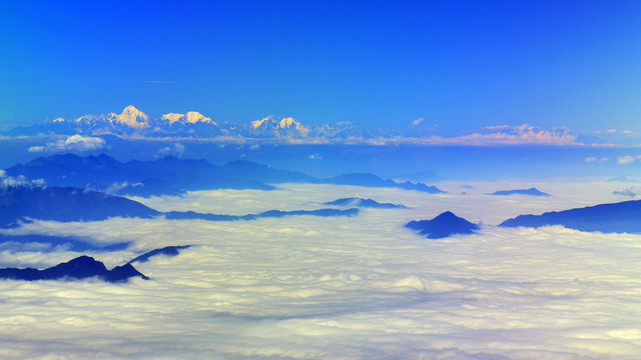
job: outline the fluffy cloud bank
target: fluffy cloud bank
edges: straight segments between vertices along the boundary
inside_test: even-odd
[[[33,153],[44,152],[53,153],[71,151],[84,151],[99,150],[106,147],[106,143],[102,138],[96,137],[84,136],[78,134],[67,137],[66,139],[60,139],[49,142],[43,146],[32,146],[27,150]]]
[[[216,191],[192,193],[183,198],[151,198],[147,202],[170,209],[234,209],[241,212],[277,207],[291,209],[348,196],[370,197],[382,202],[402,202],[412,209],[368,209],[353,218],[294,217],[238,223],[128,219],[112,219],[104,222],[74,223],[37,222],[14,230],[87,237],[104,244],[130,239],[134,246],[123,252],[101,253],[99,257],[108,267],[119,264],[144,251],[169,245],[194,245],[176,257],[158,256],[135,266],[152,279],[148,281],[136,279],[125,285],[84,282],[0,282],[3,311],[0,315],[0,358],[120,358],[143,359],[169,358],[360,359],[534,359],[637,358],[641,348],[638,290],[638,259],[641,255],[641,235],[587,234],[558,227],[505,229],[485,225],[479,234],[430,241],[401,226],[408,220],[434,217],[440,211],[451,210],[474,221],[511,212],[551,210],[596,192],[585,192],[585,185],[563,187],[575,191],[567,197],[525,204],[499,199],[488,201],[486,184],[478,183],[472,195],[431,195],[399,190],[293,184],[276,191]],[[44,266],[67,260],[74,254],[60,251],[45,255],[4,251],[0,253],[2,264]]]
[[[9,187],[24,186],[45,186],[45,183],[43,179],[36,179],[29,181],[25,177],[21,175],[15,178],[10,176],[7,176],[5,170],[0,170],[0,191]]]

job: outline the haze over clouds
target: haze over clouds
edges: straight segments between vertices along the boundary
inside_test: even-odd
[[[447,208],[474,221],[501,217],[508,199],[481,195],[489,184],[473,183],[476,195],[434,195],[398,190],[322,185],[288,185],[277,191],[219,191],[191,193],[184,198],[150,198],[147,204],[211,210],[255,211],[276,203],[284,209],[312,207],[314,202],[355,195],[406,204],[411,209],[364,209],[359,216],[347,218],[322,218],[303,216],[242,222],[226,222],[113,219],[102,222],[78,223],[36,222],[10,232],[34,231],[39,233],[83,235],[104,244],[127,239],[134,242],[129,251],[96,253],[107,267],[125,262],[145,251],[170,245],[194,245],[174,257],[157,256],[135,266],[152,280],[133,280],[123,286],[94,282],[55,282],[0,282],[3,301],[0,355],[4,358],[30,358],[56,355],[74,359],[91,357],[148,359],[163,358],[369,358],[448,358],[460,359],[603,358],[634,359],[641,351],[637,269],[641,246],[641,235],[583,233],[558,227],[504,229],[485,224],[478,234],[429,241],[402,226],[409,219],[428,219]],[[62,250],[51,254],[1,252],[2,262],[20,265],[47,265],[70,259],[74,254]],[[533,211],[569,205],[579,199],[581,191],[534,204]],[[551,193],[558,194],[577,187],[562,184]],[[583,184],[598,190],[602,184]]]

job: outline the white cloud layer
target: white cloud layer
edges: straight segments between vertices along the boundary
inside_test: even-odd
[[[240,222],[225,222],[118,219],[89,223],[38,222],[10,232],[28,231],[89,236],[102,243],[133,241],[133,248],[123,252],[91,254],[110,267],[121,264],[140,252],[169,245],[195,245],[174,258],[160,256],[135,266],[153,280],[135,279],[125,286],[91,282],[28,282],[0,281],[3,310],[0,315],[0,358],[99,358],[164,359],[182,358],[267,359],[576,359],[597,358],[636,359],[641,352],[641,304],[638,300],[638,260],[641,256],[641,235],[588,234],[560,227],[503,229],[486,224],[479,234],[430,241],[401,226],[409,220],[430,218],[447,209],[471,220],[494,224],[514,214],[566,208],[611,199],[615,183],[531,183],[554,196],[543,200],[486,196],[490,189],[524,185],[505,183],[474,183],[468,195],[433,195],[395,189],[378,189],[343,186],[290,184],[271,192],[222,190],[191,193],[182,198],[158,197],[145,200],[146,204],[169,210],[252,213],[268,208],[295,209],[319,207],[318,203],[348,196],[370,197],[378,201],[406,204],[410,209],[364,209],[359,216],[334,218],[299,216]],[[3,252],[0,257],[3,266],[42,266],[68,260],[73,254],[61,251],[51,254]],[[460,188],[461,184],[443,183],[443,188]]]
[[[33,153],[44,152],[54,153],[70,151],[84,151],[99,150],[106,147],[106,143],[102,138],[86,136],[75,134],[64,139],[60,139],[49,142],[44,146],[33,146],[29,147],[28,151]]]

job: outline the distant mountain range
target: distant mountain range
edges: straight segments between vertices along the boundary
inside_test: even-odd
[[[390,179],[383,179],[375,175],[363,173],[350,173],[322,180],[318,180],[322,183],[326,183],[340,185],[350,185],[372,187],[389,187],[399,188],[407,190],[415,190],[434,194],[443,193],[445,192],[434,186],[430,186],[420,183],[414,183],[407,181],[406,182],[398,183]]]
[[[27,186],[14,186],[0,189],[0,228],[14,228],[33,219],[50,220],[62,222],[83,221],[99,221],[114,217],[154,218],[163,215],[168,219],[178,220],[193,219],[199,219],[211,221],[225,221],[254,220],[260,218],[266,218],[307,215],[324,217],[337,216],[353,216],[358,214],[358,209],[352,208],[343,210],[330,208],[313,210],[295,210],[291,211],[271,210],[256,214],[250,214],[241,216],[200,213],[191,211],[181,212],[174,211],[163,213],[148,207],[138,202],[126,198],[78,188],[46,186]],[[55,246],[66,243],[63,239],[52,238],[48,242]],[[81,246],[81,242],[69,240],[68,244]],[[5,235],[0,235],[0,242]]]
[[[415,230],[430,239],[438,239],[448,237],[454,234],[471,234],[478,230],[479,226],[453,214],[452,212],[447,211],[430,220],[411,221],[404,226],[406,227]]]
[[[390,203],[380,203],[374,200],[370,199],[366,199],[355,197],[350,197],[348,198],[343,198],[328,202],[323,203],[324,205],[341,206],[357,207],[374,208],[386,209],[395,208],[400,208],[404,209],[407,208],[403,205],[399,205]]]
[[[212,164],[204,160],[182,159],[169,156],[153,161],[144,161],[134,160],[123,163],[105,154],[82,157],[69,153],[37,158],[24,164],[15,165],[4,170],[7,176],[17,177],[22,176],[29,180],[42,179],[49,186],[65,186],[95,189],[118,195],[130,195],[146,197],[157,195],[179,195],[187,191],[213,189],[244,189],[273,190],[277,188],[270,184],[291,183],[338,184],[372,187],[390,187],[434,193],[443,193],[440,189],[420,183],[403,182],[399,183],[370,174],[347,174],[327,179],[318,179],[300,172],[272,168],[265,165],[243,160],[229,162],[221,166]]]
[[[641,200],[635,200],[616,203],[605,204],[556,212],[547,212],[540,215],[521,215],[503,222],[498,226],[507,227],[537,227],[553,225],[561,225],[565,227],[582,231],[593,232],[616,233],[634,233],[641,234]]]
[[[159,216],[161,213],[137,202],[122,197],[112,196],[99,192],[76,188],[64,187],[14,186],[0,190],[0,227],[16,227],[21,222],[26,222],[30,219],[53,220],[62,222],[79,221],[92,221],[103,220],[113,217],[126,217],[149,218]]]
[[[534,188],[525,189],[505,190],[497,191],[487,195],[503,195],[501,196],[510,195],[515,195],[513,194],[521,195],[542,196],[547,197],[551,196],[550,194],[543,192],[542,192],[537,189],[533,187]]]
[[[280,119],[270,116],[244,124],[230,123],[219,123],[196,111],[190,111],[186,113],[169,113],[155,119],[149,116],[130,104],[119,114],[113,112],[108,114],[98,115],[85,115],[75,119],[68,119],[58,118],[43,124],[16,127],[3,134],[7,136],[33,136],[41,134],[52,135],[72,135],[77,134],[97,136],[102,135],[114,135],[123,137],[176,138],[211,138],[266,139],[292,139],[290,140],[313,138],[326,139],[374,138],[380,134],[371,133],[350,123],[342,123],[335,125],[311,126],[303,124],[291,117],[287,117]]]
[[[345,216],[354,216],[358,214],[358,209],[354,208],[344,210],[327,208],[326,209],[308,210],[295,210],[291,211],[271,210],[256,214],[251,214],[239,216],[204,213],[199,213],[191,211],[181,212],[174,211],[165,213],[166,219],[177,220],[198,219],[212,221],[228,221],[251,220],[262,218],[269,218],[289,216],[296,216],[307,215],[324,217]]]
[[[103,263],[88,256],[81,256],[68,262],[57,265],[53,267],[42,270],[31,268],[22,269],[14,268],[0,268],[0,279],[27,280],[27,281],[44,280],[58,280],[65,279],[78,280],[96,277],[104,281],[114,283],[125,282],[132,277],[140,277],[144,279],[149,279],[147,277],[136,270],[130,263],[107,270]]]

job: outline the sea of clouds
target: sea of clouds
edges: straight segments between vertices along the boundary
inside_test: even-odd
[[[536,229],[496,227],[500,222],[512,216],[626,200],[612,193],[622,184],[592,181],[523,183],[506,181],[501,183],[439,183],[449,193],[436,195],[411,191],[327,185],[285,184],[277,191],[227,190],[193,192],[184,197],[135,198],[160,211],[192,211],[240,215],[274,209],[293,210],[322,208],[321,202],[355,196],[406,205],[409,209],[364,209],[355,217],[294,216],[230,222],[213,222],[201,220],[131,219],[116,218],[101,222],[61,223],[42,220],[3,232],[75,235],[103,245],[131,240],[130,249],[114,252],[87,252],[109,268],[122,264],[143,252],[170,245],[194,245],[175,257],[157,256],[134,266],[152,280],[132,279],[126,284],[111,284],[98,281],[0,281],[0,358],[7,359],[123,359],[638,359],[641,354],[641,280],[638,263],[641,258],[641,235],[586,233],[555,226]],[[402,226],[410,220],[430,219],[447,209],[473,222],[484,222],[479,233],[429,241]],[[60,247],[51,252],[2,250],[0,258],[3,267],[47,267],[80,255]],[[498,190],[533,187],[553,195],[549,197],[485,195]]]

